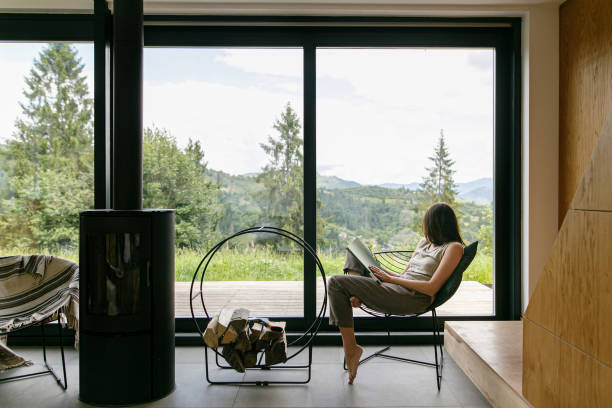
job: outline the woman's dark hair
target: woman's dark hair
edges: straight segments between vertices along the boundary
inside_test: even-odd
[[[451,242],[458,242],[464,245],[460,232],[456,216],[452,208],[447,203],[435,203],[426,212],[423,218],[422,225],[422,230],[425,237],[429,242],[435,245],[442,245]]]

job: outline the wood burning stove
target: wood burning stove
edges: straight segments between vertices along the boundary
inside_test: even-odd
[[[95,404],[124,404],[144,402],[160,398],[172,391],[174,384],[174,210],[93,210],[81,212],[80,267],[80,400]]]
[[[139,403],[160,398],[174,390],[174,210],[142,209],[142,78],[143,10],[142,0],[121,0],[113,2],[113,128],[112,141],[113,209],[81,211],[80,226],[80,389],[79,398],[86,403],[109,405]]]

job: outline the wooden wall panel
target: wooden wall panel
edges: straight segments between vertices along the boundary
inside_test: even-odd
[[[587,165],[600,132],[612,107],[612,0],[568,0],[560,6],[560,43],[559,132],[559,224],[561,224]]]
[[[588,164],[570,207],[573,209],[586,209],[602,211],[612,211],[612,165],[607,164],[612,160],[612,112],[611,112],[602,131],[600,138],[593,152],[590,163]],[[606,162],[606,166],[601,164]]]
[[[530,322],[527,318],[523,318],[523,365],[522,388],[523,394],[530,403],[536,408],[550,406],[559,407],[559,365],[561,357],[560,345],[559,342],[555,342],[547,332]]]
[[[559,216],[561,227],[546,264],[531,298],[523,320],[523,394],[536,407],[612,407],[612,154],[612,0],[569,0],[560,7],[560,29]]]
[[[542,275],[526,312],[525,316],[597,359],[612,367],[612,244],[612,212],[586,211],[570,210],[560,231]]]
[[[529,338],[531,342],[523,344],[523,393],[534,407],[612,407],[612,369],[579,350],[543,328],[535,324],[528,319],[523,319],[525,339]]]

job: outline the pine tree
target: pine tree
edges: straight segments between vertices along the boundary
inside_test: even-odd
[[[434,148],[434,154],[428,158],[432,161],[432,166],[426,169],[428,174],[420,185],[418,190],[424,200],[432,204],[436,202],[444,202],[450,205],[455,204],[455,198],[458,193],[457,188],[454,182],[453,175],[455,172],[452,168],[455,162],[450,158],[443,132],[441,129],[437,147]]]
[[[453,169],[454,161],[450,159],[450,154],[447,147],[443,131],[441,130],[437,145],[434,149],[433,156],[428,157],[433,166],[426,168],[428,173],[420,184],[417,193],[418,198],[415,210],[418,215],[413,221],[413,230],[420,231],[421,226],[420,224],[422,216],[429,206],[437,202],[444,202],[452,206],[456,205],[457,187],[453,178],[455,172]]]
[[[265,192],[260,198],[264,205],[266,222],[270,222],[278,227],[287,229],[302,236],[303,230],[303,140],[300,134],[301,126],[298,116],[288,102],[285,109],[272,127],[278,132],[278,139],[268,136],[268,142],[259,145],[269,157],[269,162],[265,165],[261,174],[257,177],[257,181],[265,186]]]
[[[93,145],[92,100],[89,96],[82,64],[74,48],[66,44],[50,44],[40,52],[25,80],[26,86],[23,93],[27,101],[21,105],[22,113],[15,123],[16,130],[2,150],[2,166],[7,175],[9,198],[2,201],[4,215],[0,222],[0,234],[14,245],[32,248],[49,248],[67,245],[75,245],[78,238],[78,210],[92,207],[93,201]]]

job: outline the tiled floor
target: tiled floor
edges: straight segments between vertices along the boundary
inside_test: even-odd
[[[176,349],[176,389],[172,394],[158,401],[142,406],[161,407],[431,407],[489,407],[488,402],[446,353],[442,389],[438,392],[435,383],[435,372],[434,368],[396,362],[377,358],[361,366],[353,386],[347,384],[347,375],[342,368],[342,352],[340,347],[316,347],[313,351],[312,379],[309,384],[296,386],[279,385],[266,387],[209,385],[204,379],[203,362],[203,349],[195,347],[181,347]],[[89,405],[78,402],[78,353],[71,349],[67,356],[69,388],[63,392],[49,375],[36,378],[0,384],[0,404],[2,408],[17,407],[21,408],[38,407],[84,407]],[[392,350],[395,354],[421,359],[433,358],[432,346],[394,346]],[[280,371],[248,372],[245,377],[256,379],[293,378],[297,380],[305,377],[304,371]],[[240,378],[241,374],[224,370],[215,369],[210,372],[215,379]],[[39,349],[17,347],[16,351],[36,361],[41,358]],[[295,361],[305,361],[307,354],[305,352],[295,357]],[[366,347],[364,352],[373,351],[375,347]],[[11,376],[17,372],[12,369]]]

